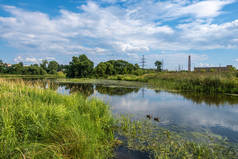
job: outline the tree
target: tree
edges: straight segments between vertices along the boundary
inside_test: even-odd
[[[41,62],[40,67],[44,69],[46,72],[47,70],[48,61],[46,60],[42,60],[42,64]]]
[[[58,69],[59,65],[56,61],[50,61],[48,65],[48,73],[52,74],[56,74]]]
[[[94,65],[92,61],[88,59],[86,55],[83,54],[78,57],[77,58],[76,56],[72,57],[72,60],[67,68],[66,75],[68,77],[87,77],[92,75],[93,71]]]
[[[162,62],[157,60],[155,63],[156,68],[157,66],[157,71],[161,72],[162,70]]]
[[[95,68],[95,73],[97,77],[105,77],[107,69],[107,64],[103,62],[99,63]]]

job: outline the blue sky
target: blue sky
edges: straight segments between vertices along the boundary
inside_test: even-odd
[[[147,67],[154,67],[153,63],[157,60],[163,60],[166,68],[173,70],[177,69],[179,64],[182,68],[187,68],[187,59],[188,55],[192,55],[192,66],[215,66],[231,64],[238,68],[238,0],[167,0],[91,0],[89,1],[83,0],[0,0],[0,59],[9,63],[24,62],[25,64],[38,63],[43,59],[54,60],[66,64],[70,61],[72,56],[85,54],[96,63],[112,59],[122,59],[134,63],[140,63],[142,55],[145,55]]]

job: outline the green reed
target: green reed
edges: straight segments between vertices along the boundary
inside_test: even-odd
[[[58,94],[55,91],[47,89],[42,89],[39,87],[30,85],[26,85],[23,81],[8,82],[4,80],[0,80],[0,158],[25,158],[45,158],[78,158],[87,159],[108,158],[112,156],[114,138],[113,129],[114,121],[107,105],[97,99],[88,100],[79,95],[74,95],[66,96]]]

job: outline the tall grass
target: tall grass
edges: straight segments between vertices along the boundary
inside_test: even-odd
[[[108,78],[111,79],[123,80],[134,81],[138,81],[145,82],[152,86],[153,88],[166,89],[172,90],[193,91],[197,92],[214,93],[223,93],[238,94],[238,79],[235,73],[229,72],[203,72],[205,73],[199,72],[164,72],[160,73],[154,73],[146,74],[139,76],[132,75],[128,75],[112,76]]]
[[[95,99],[87,100],[79,95],[74,95],[66,96],[58,94],[54,91],[47,89],[41,89],[36,86],[27,86],[22,81],[14,82],[9,82],[0,79],[0,158],[11,158],[15,159],[24,158],[45,158],[43,159],[52,158],[74,158],[87,159],[108,158],[112,156],[112,148],[114,139],[113,130],[114,121],[109,110],[107,105]]]

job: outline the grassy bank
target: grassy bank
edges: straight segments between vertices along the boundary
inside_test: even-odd
[[[44,159],[51,158],[77,158],[86,159],[107,158],[112,156],[112,147],[114,139],[113,130],[113,119],[107,105],[95,99],[91,100],[87,100],[79,95],[64,96],[56,93],[55,91],[28,86],[21,81],[12,83],[4,80],[0,80],[0,106],[1,110],[0,115],[0,158],[25,158],[40,158]]]
[[[145,82],[152,86],[153,88],[160,89],[172,90],[185,91],[193,91],[197,92],[214,93],[219,93],[238,94],[238,79],[235,73],[223,72],[224,73],[209,72],[205,73],[191,72],[163,72],[161,73],[157,73],[145,74],[140,76],[132,75],[122,75],[112,76],[108,77],[108,79],[115,80],[136,81]]]
[[[132,82],[124,80],[125,81],[121,80],[122,81],[116,80],[99,79],[83,78],[63,78],[61,79],[57,79],[57,83],[65,84],[72,83],[77,83],[92,84],[92,83],[95,84],[106,85],[111,86],[115,86],[113,85],[117,86],[132,87],[141,87],[145,85],[146,84],[142,82],[138,82],[134,81]]]
[[[0,78],[16,79],[17,78],[65,78],[65,75],[61,73],[56,73],[58,74],[54,74],[38,75],[28,75],[12,74],[0,74]]]

